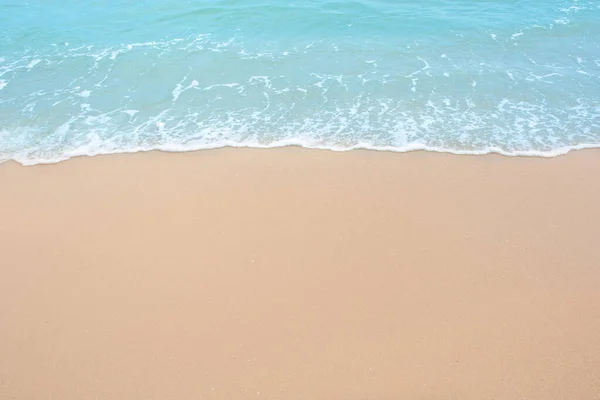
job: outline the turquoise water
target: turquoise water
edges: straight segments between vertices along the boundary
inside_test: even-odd
[[[274,147],[293,144],[336,150],[367,148],[397,151],[421,149],[459,153],[554,156],[574,148],[600,147],[600,1],[568,0],[455,0],[257,1],[211,0],[201,1],[165,0],[126,2],[113,1],[35,0],[0,3],[0,161],[13,159],[25,164],[60,161],[74,156],[152,150],[180,151],[227,146]]]

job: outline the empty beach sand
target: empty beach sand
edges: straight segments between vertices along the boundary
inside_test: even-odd
[[[15,163],[0,164],[0,399],[437,399],[599,399],[600,391],[600,150],[579,151],[552,159],[454,155],[419,152],[401,154],[365,151],[337,152],[284,148],[280,149],[224,149],[185,153],[145,153],[78,158],[57,164],[23,167]]]

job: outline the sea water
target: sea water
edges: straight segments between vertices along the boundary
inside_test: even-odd
[[[458,153],[553,156],[575,148],[600,147],[600,0],[243,0],[142,0],[129,2],[109,0],[3,1],[0,5],[0,161],[12,159],[24,164],[60,161],[74,156],[151,150],[180,151],[227,146],[272,147],[291,145],[338,150],[361,148],[400,151],[420,149]]]

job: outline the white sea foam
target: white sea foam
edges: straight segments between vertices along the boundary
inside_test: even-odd
[[[26,67],[29,69],[31,69],[42,61],[41,59],[33,59]]]
[[[129,109],[131,110],[123,110],[125,111],[122,111],[131,117],[135,116],[139,111],[140,110]]]
[[[176,85],[172,92],[172,100],[173,102],[177,101],[181,94],[191,89],[196,88],[198,87],[199,83],[197,80],[192,80],[190,84],[188,86],[184,87],[183,88],[182,84],[187,78],[188,77],[184,77],[181,82]]]
[[[410,74],[405,76],[407,78],[412,77],[424,71],[426,71],[430,69],[431,67],[427,61],[420,57],[418,57],[416,58],[424,63],[424,64],[423,68],[420,69],[411,73]]]
[[[129,154],[141,152],[159,151],[168,152],[186,152],[208,150],[223,148],[241,148],[272,149],[292,146],[296,146],[308,149],[325,150],[340,152],[359,150],[382,151],[400,153],[422,151],[460,155],[482,156],[490,154],[495,154],[510,157],[535,157],[550,158],[565,155],[572,151],[600,148],[600,143],[586,143],[570,146],[565,146],[543,151],[539,150],[520,150],[508,151],[504,149],[492,146],[478,150],[467,150],[430,146],[420,143],[415,143],[400,147],[388,146],[377,146],[367,143],[360,143],[347,147],[321,144],[315,141],[307,141],[296,139],[289,139],[277,141],[267,145],[254,142],[238,142],[225,140],[221,142],[209,143],[165,144],[153,146],[135,146],[124,148],[111,145],[106,146],[97,138],[87,145],[67,150],[52,157],[44,156],[32,157],[31,152],[24,151],[6,159],[0,158],[0,163],[12,160],[24,166],[59,163],[75,157],[94,156],[114,154]],[[62,129],[68,130],[68,126]]]
[[[217,87],[224,87],[231,88],[236,87],[240,85],[239,83],[226,83],[224,84],[216,84],[205,87],[202,90],[206,91],[209,90],[213,89]],[[197,81],[193,81],[196,82],[196,87],[198,83]]]

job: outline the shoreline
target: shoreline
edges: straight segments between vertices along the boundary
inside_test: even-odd
[[[600,393],[600,226],[600,149],[580,150],[561,157],[464,156],[421,151],[402,153],[363,150],[342,152],[286,147],[275,149],[228,148],[178,153],[159,152],[80,157],[50,165],[22,166],[13,161],[0,164],[3,194],[0,198],[0,249],[3,277],[0,290],[0,398],[225,399],[237,398],[342,399],[387,398],[534,399],[596,398]]]
[[[422,145],[411,145],[400,148],[391,146],[378,147],[365,144],[359,144],[348,147],[326,146],[312,145],[293,140],[279,142],[270,145],[226,143],[212,146],[186,147],[175,145],[166,145],[153,148],[140,148],[108,152],[86,153],[73,151],[63,156],[53,159],[22,160],[15,158],[0,160],[0,164],[14,162],[23,166],[48,165],[64,162],[75,158],[105,156],[128,155],[143,153],[191,153],[215,150],[237,149],[258,150],[297,148],[312,151],[348,152],[357,151],[367,151],[400,154],[418,152],[444,154],[459,156],[479,156],[494,155],[512,158],[513,157],[554,158],[575,152],[600,149],[600,144],[592,144],[586,143],[570,146],[565,146],[546,151],[532,150],[519,150],[511,152],[497,147],[491,147],[481,150],[457,150],[439,147],[433,147]]]

